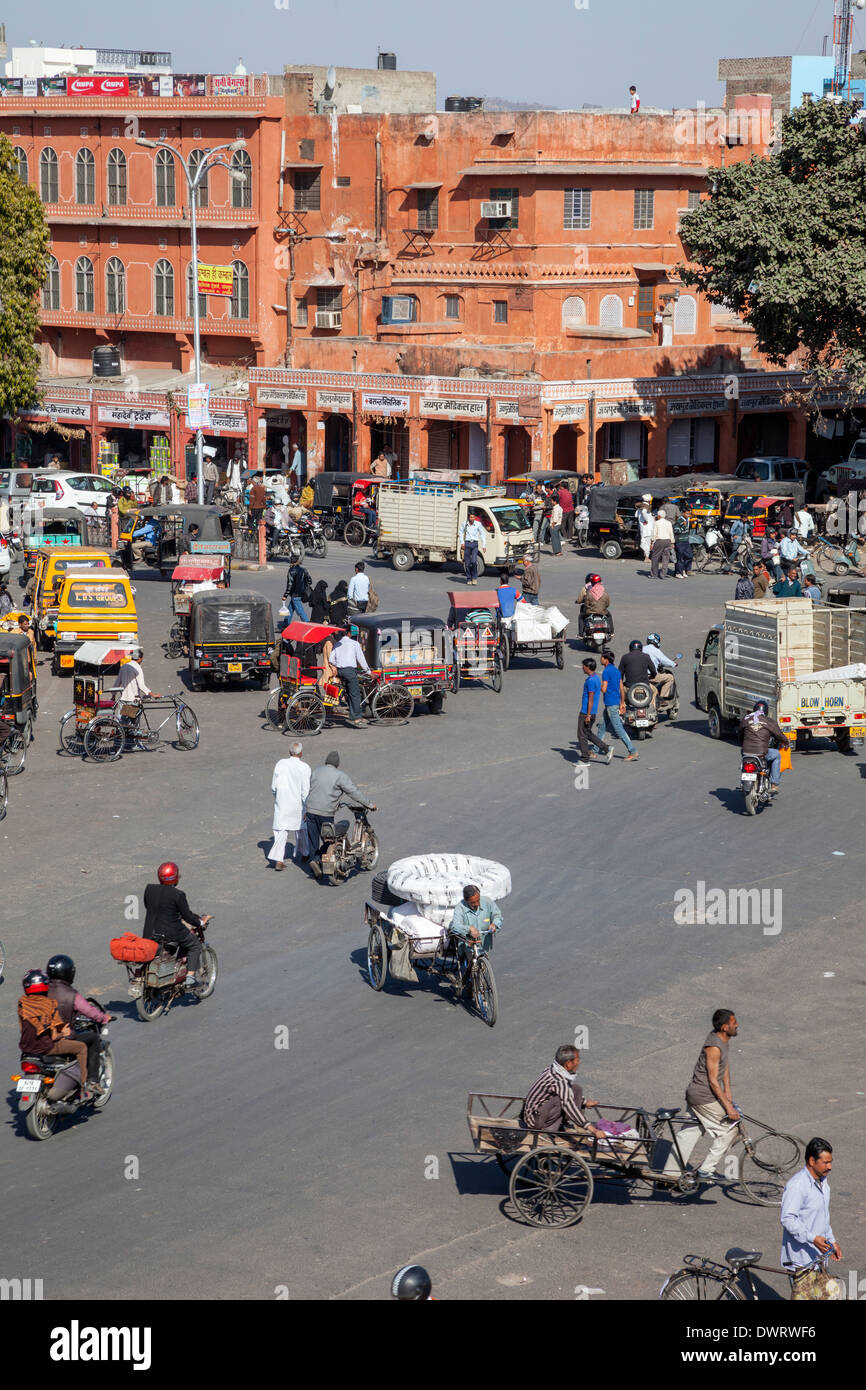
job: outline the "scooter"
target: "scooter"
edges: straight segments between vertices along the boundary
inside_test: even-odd
[[[76,1114],[79,1110],[103,1110],[111,1097],[114,1079],[114,1066],[112,1050],[109,1043],[108,1025],[99,1028],[99,1046],[100,1052],[97,1080],[102,1092],[86,1100],[81,1097],[78,1061],[68,1055],[43,1055],[23,1053],[21,1059],[21,1071],[10,1078],[16,1085],[18,1112],[24,1119],[26,1132],[33,1140],[46,1140],[53,1135],[59,1117]],[[93,1020],[76,1014],[73,1019],[73,1031],[94,1030]]]
[[[609,611],[605,613],[588,613],[582,607],[579,622],[579,634],[585,648],[590,651],[601,650],[608,645],[614,631],[612,615]]]
[[[306,554],[318,558],[327,558],[328,544],[320,522],[314,517],[303,516],[296,522],[298,537],[305,553]]]
[[[649,735],[658,723],[658,713],[652,702],[653,696],[653,687],[646,681],[638,681],[625,691],[625,711],[622,717],[623,724],[628,730],[632,731],[637,739],[644,739]]]
[[[368,820],[369,813],[366,808],[353,806],[346,808],[352,811],[354,818],[352,824],[347,820],[324,824],[321,831],[322,849],[320,856],[322,881],[343,882],[355,868],[369,872],[375,868],[379,858],[379,847],[377,837]]]
[[[656,711],[659,717],[666,714],[668,723],[676,722],[679,711],[679,697],[675,679],[669,695],[664,698],[657,696],[656,703]],[[676,653],[674,661],[678,664],[682,657],[683,653]]]
[[[744,797],[746,814],[754,816],[759,808],[772,802],[773,796],[770,790],[769,770],[765,759],[757,755],[742,755],[741,756],[741,787]]]

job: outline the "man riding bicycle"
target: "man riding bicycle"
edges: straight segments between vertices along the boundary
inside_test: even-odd
[[[450,925],[451,934],[458,938],[458,955],[465,988],[468,983],[468,964],[471,944],[480,944],[484,951],[491,951],[493,943],[493,934],[500,929],[502,921],[501,913],[495,901],[481,896],[478,886],[471,884],[464,886],[462,902],[455,908]]]

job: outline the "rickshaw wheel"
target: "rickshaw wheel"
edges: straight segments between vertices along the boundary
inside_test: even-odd
[[[507,635],[503,634],[499,641],[498,650],[503,671],[507,671],[509,667],[511,658],[510,642]]]
[[[414,698],[406,686],[396,682],[380,686],[372,700],[372,715],[377,721],[395,725],[407,723],[413,713],[414,705]]]
[[[311,691],[304,691],[296,694],[288,704],[285,711],[283,726],[283,733],[305,734],[311,736],[319,734],[324,726],[325,720],[325,709],[319,696]]]
[[[8,782],[5,772],[0,769],[0,822],[6,817],[8,802]]]
[[[490,683],[494,693],[501,693],[503,682],[503,665],[498,650],[494,653],[493,660],[493,666]]]
[[[194,713],[188,705],[181,705],[177,711],[176,718],[177,740],[179,747],[186,750],[193,750],[198,746],[200,735],[199,723]]]
[[[353,520],[346,524],[344,531],[344,542],[348,545],[356,548],[363,546],[366,534],[365,528],[361,522]]]
[[[125,730],[119,721],[112,716],[103,716],[97,715],[88,725],[84,739],[84,755],[94,762],[109,762],[116,761],[123,751],[125,743]]]
[[[8,776],[17,775],[23,771],[25,762],[27,747],[30,741],[29,725],[24,729],[15,727],[9,734],[2,751],[2,758],[4,770]]]
[[[556,665],[560,670],[564,669],[565,662],[564,651],[564,642],[560,641],[556,643],[555,652]]]
[[[61,748],[64,752],[72,756],[81,756],[84,752],[84,736],[79,727],[75,709],[65,715],[61,722],[59,733],[59,740]]]
[[[367,971],[370,984],[378,993],[382,990],[386,982],[388,970],[388,949],[384,931],[379,923],[375,923],[371,926],[368,938],[367,955]]]
[[[265,718],[267,726],[274,729],[281,729],[284,725],[286,701],[279,684],[271,693],[267,702],[265,713]]]
[[[460,685],[460,666],[459,659],[455,652],[451,670],[449,682],[451,693],[457,693]]]
[[[491,1028],[496,1024],[498,1013],[498,996],[493,973],[488,961],[483,958],[477,961],[473,978],[473,998],[476,1011],[481,1019]]]
[[[591,1171],[583,1158],[570,1149],[547,1147],[531,1151],[512,1170],[509,1185],[509,1196],[521,1217],[531,1225],[538,1227],[566,1227],[578,1221],[592,1198],[594,1184]]]

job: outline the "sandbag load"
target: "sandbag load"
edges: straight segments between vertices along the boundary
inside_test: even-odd
[[[518,602],[512,618],[503,618],[503,625],[512,631],[518,644],[536,641],[549,641],[563,632],[568,625],[568,620],[556,606],[544,607]]]
[[[131,932],[127,931],[121,937],[112,939],[110,943],[110,952],[113,959],[125,963],[146,963],[154,959],[158,950],[158,943],[153,940],[142,938]]]

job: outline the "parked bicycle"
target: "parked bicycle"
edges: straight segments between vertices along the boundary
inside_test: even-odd
[[[815,1274],[828,1276],[824,1295],[829,1301],[844,1297],[842,1282],[830,1276],[827,1268],[829,1256],[825,1255],[806,1266],[795,1268],[759,1264],[763,1252],[732,1247],[725,1254],[725,1264],[720,1264],[701,1256],[685,1255],[682,1267],[666,1280],[659,1293],[661,1301],[760,1301],[762,1296],[756,1286],[753,1274],[756,1270],[788,1278],[791,1298],[797,1283]]]
[[[116,761],[124,752],[137,750],[152,751],[163,741],[162,731],[167,724],[173,723],[176,733],[176,746],[187,751],[197,748],[200,735],[199,724],[193,711],[186,703],[181,693],[170,692],[165,695],[151,697],[121,706],[118,713],[97,713],[87,726],[83,740],[83,754],[93,761],[102,763]],[[157,724],[151,721],[163,710],[166,714]]]

